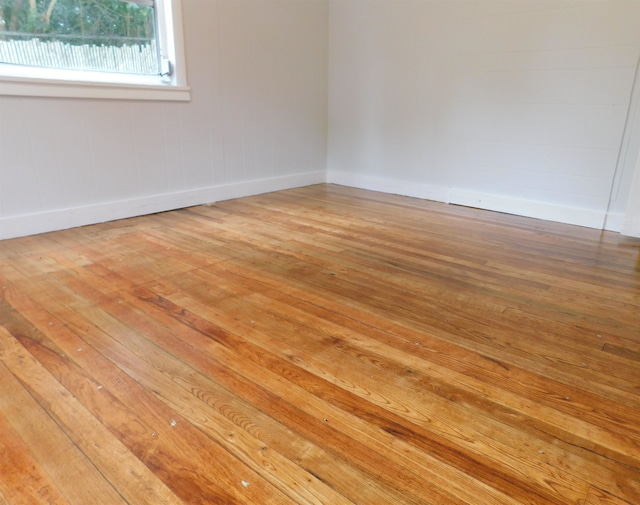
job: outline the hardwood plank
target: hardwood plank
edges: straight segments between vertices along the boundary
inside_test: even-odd
[[[3,361],[0,361],[0,410],[37,461],[38,465],[70,503],[126,503],[120,495],[96,468],[93,464],[33,397],[23,384],[8,370]],[[6,330],[0,327],[0,335],[3,340],[11,338]]]
[[[595,370],[603,374],[602,380],[606,381],[612,374],[618,374],[622,377],[629,377],[631,381],[630,388],[635,387],[635,369],[622,359],[612,371],[609,360],[606,366],[600,366],[601,351],[600,353],[601,341],[593,342],[599,344],[588,347],[583,345],[583,339],[570,339],[571,332],[561,332],[562,340],[558,339],[558,332],[554,330],[553,334],[536,334],[536,339],[552,339],[554,347],[570,346],[572,351],[581,350],[581,360],[573,366],[581,367],[584,362],[588,363],[590,367],[590,375]],[[467,313],[475,314],[474,323],[477,327],[479,319],[483,319],[488,309],[487,296],[482,296],[483,304],[475,308],[477,297],[462,294],[457,290],[454,298],[447,298],[442,294],[446,292],[443,285],[434,294],[438,299],[432,310],[437,313],[441,313],[445,309],[450,312],[459,307]],[[423,283],[416,289],[411,287],[411,279],[396,272],[392,275],[384,276],[386,290],[393,289],[393,285],[396,281],[401,283],[402,294],[410,298],[415,298],[429,288]],[[539,325],[529,325],[523,326],[522,321],[513,317],[507,318],[501,317],[500,321],[492,320],[491,325],[494,331],[498,325],[505,331],[512,332],[517,329],[530,326],[534,329]],[[489,308],[493,311],[497,311],[499,316],[512,309],[499,302]],[[518,343],[524,352],[529,354],[536,351],[531,347],[526,347],[526,338],[523,343]],[[553,359],[549,354],[550,350],[547,346],[545,350],[547,359]],[[344,259],[344,254],[341,254],[340,263],[348,266]],[[351,272],[349,277],[356,278]],[[557,362],[564,363],[559,358]],[[478,312],[472,312],[474,308]],[[316,259],[319,254],[315,254]],[[494,340],[496,336],[494,332]]]
[[[402,497],[398,497],[388,500],[384,498],[383,502],[396,503],[400,500],[408,500],[408,495],[406,494]],[[433,488],[430,492],[430,496],[438,496],[438,492],[437,488]],[[82,291],[82,286],[76,284],[74,287],[74,291]],[[450,501],[441,497],[440,502],[443,503],[450,503]],[[149,350],[147,348],[145,351],[141,350],[141,353],[145,353],[148,354]],[[162,367],[156,364],[155,367],[158,368],[166,368],[166,365]],[[360,495],[360,500],[362,497],[362,493],[358,490],[358,495]],[[111,333],[124,333],[124,331],[117,331]],[[374,501],[376,502],[380,502],[380,496]],[[119,304],[113,306],[116,308],[119,307]],[[100,326],[105,327],[106,322]],[[126,332],[131,334],[131,329]],[[348,447],[345,443],[345,449],[348,449]],[[176,373],[177,372],[172,372],[172,375]],[[218,392],[215,396],[219,396]],[[491,503],[494,501],[488,502],[486,503]],[[67,321],[70,319],[67,317]],[[422,469],[424,473],[425,469]],[[353,473],[353,470],[350,472]],[[335,464],[332,466],[336,466]]]
[[[538,370],[541,375],[549,376],[568,386],[578,385],[580,389],[599,391],[604,398],[613,398],[617,401],[635,406],[640,405],[635,389],[626,391],[616,384],[609,387],[610,379],[606,379],[605,384],[591,380],[591,372],[583,370],[581,366],[560,369],[549,366],[546,357],[512,352],[515,343],[510,340],[502,344],[496,341],[496,336],[491,329],[488,334],[477,331],[483,328],[491,328],[491,324],[481,321],[477,322],[471,317],[457,318],[445,309],[439,310],[430,309],[416,317],[413,311],[408,311],[393,300],[377,299],[371,296],[357,294],[359,289],[352,288],[348,291],[341,286],[335,287],[337,281],[328,273],[329,278],[315,282],[310,281],[307,271],[313,276],[313,270],[295,272],[290,265],[291,261],[280,258],[272,254],[263,258],[252,252],[250,261],[224,267],[229,270],[234,269],[237,273],[251,271],[252,275],[264,281],[268,279],[274,286],[280,285],[282,276],[287,276],[287,285],[283,289],[294,287],[300,292],[318,293],[328,305],[333,305],[337,299],[341,306],[340,311],[357,314],[365,312],[366,318],[382,328],[397,327],[393,330],[404,334],[408,330],[414,334],[413,342],[421,340],[421,335],[433,335],[439,338],[501,362],[505,362],[527,369]],[[284,272],[273,272],[274,268],[266,271],[259,266],[266,262],[276,265],[283,265]],[[396,326],[394,322],[403,320],[403,324]],[[429,309],[429,301],[424,303]]]
[[[300,404],[307,404],[309,400],[302,399],[296,403]],[[82,291],[82,287],[76,284],[73,289],[77,291]],[[577,495],[584,495],[584,490],[580,487],[577,492]],[[220,353],[223,351],[219,350],[215,352],[215,356],[220,360]],[[203,348],[203,346],[206,346],[206,342],[200,342],[198,345],[199,348]],[[155,315],[158,319],[163,316],[163,312],[161,312]],[[263,373],[262,377],[262,381],[266,380]],[[149,299],[149,295],[143,296],[144,297]],[[201,322],[201,324],[206,324],[206,322]],[[245,370],[247,367],[247,365],[244,365]],[[208,368],[212,368],[210,364]],[[270,368],[274,366],[271,364]],[[280,395],[285,394],[281,392]],[[155,299],[152,296],[151,299]],[[184,333],[184,330],[180,331]],[[316,417],[320,417],[317,414]],[[581,486],[580,484],[577,485]],[[559,486],[561,485],[557,484]],[[184,313],[184,308],[183,311]]]
[[[208,360],[206,356],[201,354],[203,346],[207,344],[206,338],[197,345],[193,344],[186,346],[181,342],[175,342],[171,344],[172,353],[178,356],[183,360],[198,365],[196,371],[207,370],[211,373],[216,372],[217,381],[234,390],[238,396],[254,404],[263,397],[260,408],[277,419],[286,419],[286,416],[300,416],[298,404],[304,404],[312,399],[296,397],[297,401],[287,403],[282,401],[280,397],[268,394],[262,389],[265,378],[263,371],[257,379],[251,380],[237,374],[234,370],[216,362]],[[316,432],[327,430],[323,421],[317,413],[314,418],[309,418],[303,431],[304,435],[322,446],[322,434]],[[329,455],[333,461],[333,465],[337,467],[337,461],[332,453],[339,447],[338,455],[343,451],[352,450],[366,451],[370,459],[379,460],[380,456],[346,439],[342,439],[329,448]],[[421,503],[419,498],[410,498],[409,490],[402,495],[398,495],[392,486],[378,483],[376,487],[381,488],[378,492],[387,497],[384,501],[415,503]],[[192,381],[193,370],[176,371],[176,366],[180,367],[175,362],[171,363],[166,356],[162,360],[162,364],[154,363],[154,367],[170,371],[171,376],[180,377],[182,381]],[[403,480],[408,481],[410,486],[415,486],[417,482],[408,475],[403,475],[398,468],[391,482],[396,486]],[[362,471],[366,471],[366,465],[359,470],[355,468],[349,468],[349,472],[343,472],[347,480],[344,485],[352,485],[354,475]],[[432,487],[429,492],[432,497],[440,496],[439,503],[457,503],[441,494],[436,487]],[[157,348],[154,353],[148,348],[148,344],[142,342],[142,346],[138,351],[139,355],[151,357],[158,353]],[[123,333],[123,331],[112,330],[114,321],[102,318],[101,326],[111,329],[111,334]],[[126,345],[130,348],[135,349],[139,347],[130,340]],[[164,310],[155,315],[159,320],[163,316]],[[206,389],[203,385],[199,385],[197,390]],[[165,340],[161,343],[166,346],[170,343]],[[215,358],[218,362],[221,357],[219,353]],[[131,338],[131,329],[126,332]],[[349,494],[360,491],[353,489]],[[180,332],[184,334],[186,330],[181,328]],[[80,290],[79,285],[74,286]],[[367,478],[366,472],[363,478]],[[212,389],[210,384],[208,390]]]
[[[182,499],[191,503],[237,503],[239,499],[251,499],[265,503],[287,503],[286,499],[266,489],[258,476],[240,466],[215,444],[196,430],[177,413],[168,409],[160,409],[146,398],[142,392],[129,398],[129,405],[136,405],[135,413],[128,409],[101,384],[95,389],[82,388],[82,379],[95,381],[94,377],[72,379],[73,370],[61,369],[60,364],[51,363],[52,354],[45,352],[41,346],[35,346],[31,343],[26,346],[46,367],[55,368],[51,371],[61,378],[61,382],[78,398],[85,403],[96,417],[103,419],[120,418],[119,422],[110,421],[107,426],[138,458],[150,468]],[[152,433],[157,442],[153,450],[143,449],[136,442],[136,437],[142,438],[145,433]],[[140,410],[156,422],[152,426],[141,426]],[[246,490],[241,487],[241,480],[252,482],[251,490]],[[127,386],[135,392],[135,388],[116,379],[118,386]]]
[[[603,346],[602,351],[619,356],[626,359],[636,362],[640,362],[640,351],[636,351],[623,347],[614,345],[606,342]]]
[[[517,405],[520,412],[528,415],[527,425],[536,426],[537,431],[544,429],[542,425],[536,423],[535,416],[544,409],[545,419],[556,427],[547,426],[546,429],[557,434],[557,429],[562,427],[564,433],[576,446],[580,442],[575,437],[579,434],[584,415],[580,410],[567,415],[553,409],[546,409],[538,402],[527,402],[525,397],[513,396],[501,385],[511,381],[494,376],[495,385],[483,380],[474,380],[466,373],[457,377],[453,372],[451,358],[460,353],[454,347],[450,347],[437,354],[425,352],[425,346],[416,347],[414,342],[398,341],[390,335],[377,334],[378,340],[370,339],[372,329],[366,329],[369,335],[357,332],[347,332],[348,321],[342,321],[342,325],[333,325],[330,321],[309,317],[313,312],[331,317],[331,314],[322,313],[318,308],[286,295],[279,291],[271,291],[264,295],[256,293],[264,290],[257,287],[249,299],[243,301],[251,307],[234,307],[237,302],[226,304],[220,302],[224,297],[213,294],[210,290],[197,292],[197,297],[203,305],[198,306],[198,312],[221,324],[225,321],[228,330],[243,324],[239,322],[242,313],[249,309],[255,319],[245,331],[262,330],[264,334],[277,334],[286,336],[283,356],[287,357],[286,349],[293,347],[304,351],[314,359],[338,348],[341,353],[323,360],[320,366],[324,371],[334,363],[348,362],[348,356],[356,357],[385,370],[392,370],[404,380],[420,381],[421,386],[445,397],[452,395],[456,397],[456,403],[461,403],[463,398],[472,403],[478,391],[485,391],[489,397],[500,399],[500,404],[492,403],[484,408],[494,416],[499,415],[499,406]],[[305,323],[305,327],[298,326],[298,330],[294,335],[279,328],[272,331],[265,327],[265,319],[291,320],[284,324]],[[215,277],[202,272],[194,273],[199,278],[209,278],[208,286],[215,285],[217,289],[224,285],[224,277],[231,278],[228,271],[217,270]],[[467,373],[471,360],[477,360],[479,368],[486,368],[485,359],[469,354],[460,356],[458,368]],[[620,429],[627,432],[636,439],[640,438],[640,431],[631,424],[633,412],[629,412],[626,418],[620,419]],[[596,439],[597,425],[591,424],[586,426],[582,444],[591,439]],[[183,293],[155,284],[154,289],[159,289],[181,306],[187,306],[170,293]],[[634,440],[623,439],[618,445],[620,451],[627,452]],[[283,344],[270,338],[262,347],[273,350]],[[516,414],[511,408],[509,414],[500,419],[505,424]],[[429,377],[424,380],[419,379],[421,367],[428,371]],[[463,387],[453,388],[446,383],[452,380]],[[602,439],[609,439],[610,435],[602,429]],[[442,373],[442,380],[437,382],[438,370]],[[618,406],[612,406],[617,414],[621,413]],[[464,384],[468,384],[468,393],[463,392]],[[358,367],[358,363],[350,363],[345,366]],[[362,380],[366,381],[369,371],[367,369]],[[244,281],[234,279],[234,286]],[[437,363],[448,364],[448,367],[439,367]],[[310,366],[306,360],[302,360],[305,367]],[[181,280],[176,278],[177,285],[181,286]],[[612,420],[609,415],[606,419],[607,424]],[[315,335],[317,329],[321,329],[322,333]],[[380,370],[370,370],[376,374]],[[382,338],[387,344],[381,344]],[[304,305],[304,310],[297,309]]]
[[[6,503],[10,502],[18,504],[62,504],[67,502],[43,470],[31,453],[28,447],[2,414],[0,414],[0,452],[0,496],[3,496]]]
[[[478,391],[489,392],[491,386],[480,382],[471,383],[467,394],[459,387],[450,387],[446,380],[459,384],[469,383],[469,377],[455,379],[450,370],[442,368],[444,380],[437,381],[437,367],[432,364],[428,365],[428,375],[421,379],[421,370],[425,363],[419,359],[412,359],[411,354],[416,352],[415,344],[406,343],[405,348],[407,353],[401,355],[404,363],[392,364],[390,357],[398,354],[390,345],[377,354],[371,353],[376,344],[364,345],[364,335],[345,335],[343,326],[341,338],[336,338],[331,331],[328,336],[319,337],[320,343],[314,346],[312,333],[298,325],[295,339],[288,338],[284,343],[264,336],[269,334],[290,335],[281,329],[265,330],[265,319],[282,317],[285,313],[295,315],[298,323],[305,318],[296,314],[291,304],[277,306],[272,313],[261,311],[260,307],[273,306],[273,302],[258,294],[259,301],[249,310],[245,307],[234,310],[233,304],[225,305],[216,304],[215,317],[208,316],[230,331],[242,325],[245,337],[263,347],[255,354],[263,364],[271,351],[326,380],[339,375],[339,369],[332,373],[333,363],[338,367],[348,367],[353,374],[362,366],[347,359],[346,354],[353,345],[352,355],[386,371],[392,371],[404,381],[418,382],[423,391],[427,390],[465,407],[480,406],[472,415],[478,420],[489,411],[493,417],[499,417],[502,423],[522,425],[531,427],[531,434],[538,436],[545,431],[550,434],[550,445],[538,443],[537,450],[547,464],[557,451],[553,448],[565,437],[571,442],[566,444],[565,449],[583,445],[589,446],[592,440],[597,440],[596,432],[606,440],[612,435],[590,424],[584,427],[590,437],[579,440],[576,436],[582,423],[581,418],[566,416],[551,410],[544,410],[544,419],[556,419],[564,429],[560,432],[557,427],[539,424],[534,416],[542,413],[540,404],[531,402],[529,417],[522,418],[513,409],[513,405],[519,405],[519,411],[527,404],[526,400],[515,396],[510,399],[506,391],[495,391],[487,396],[503,398],[504,404],[480,405],[477,400]],[[614,489],[618,491],[620,486],[628,488],[627,492],[640,499],[640,489],[633,484],[633,479],[624,480],[623,476],[629,473],[625,467],[615,467],[615,471],[607,472],[602,466],[608,466],[608,461],[600,459],[596,465],[579,464],[586,467],[581,478],[588,478],[594,470],[597,475],[606,474],[611,481],[617,483]],[[380,369],[363,370],[357,381],[365,396],[371,396],[375,390],[375,384],[366,385],[370,374],[380,375]],[[212,313],[213,304],[204,298],[202,306],[193,302],[180,301],[169,295],[179,306],[197,308],[198,313],[205,315]],[[239,314],[247,311],[253,314],[251,324],[239,322]],[[320,361],[317,358],[337,349],[341,350],[339,354]],[[269,369],[280,369],[284,365],[273,360],[268,365]],[[290,378],[300,374],[295,368],[282,373]],[[313,382],[310,378],[304,378],[298,383],[304,387]],[[340,400],[333,393],[329,395],[332,404],[340,404]],[[624,453],[629,451],[627,439],[619,447]],[[388,410],[390,398],[386,397],[382,403]],[[351,384],[342,384],[344,390],[353,390]],[[317,396],[322,386],[314,385],[314,391]],[[566,460],[567,456],[558,454],[558,460]],[[291,347],[297,350],[293,357],[290,353]],[[501,405],[505,409],[504,416],[500,416]],[[210,284],[221,285],[219,278]],[[397,381],[393,383],[398,388],[403,385]],[[478,430],[481,424],[476,423],[473,429]],[[246,354],[247,359],[252,359],[252,354]],[[427,401],[433,407],[434,399]],[[524,460],[531,458],[523,453]],[[243,351],[248,348],[244,342]]]
[[[640,241],[605,232],[332,185],[317,185],[0,243],[0,361],[0,447],[17,465],[0,464],[0,503],[148,503],[453,504],[640,504],[640,298]]]
[[[122,444],[111,436],[99,422],[87,412],[79,402],[46,371],[7,331],[0,330],[0,359],[4,364],[23,384],[28,383],[30,387],[30,392],[64,430],[71,435],[74,443],[89,456],[100,472],[108,476],[125,500],[136,503],[155,503],[178,504],[183,502],[150,474],[149,470],[130,454]]]
[[[584,505],[632,505],[633,502],[626,501],[619,498],[594,487],[591,487]]]
[[[293,384],[285,385],[285,389],[272,388],[283,398],[289,398],[289,403],[305,406],[302,409],[310,413],[317,419],[321,419],[323,423],[327,423],[330,413],[336,411],[330,405],[318,402],[313,398],[301,391],[297,391],[297,395],[293,396],[295,392]],[[224,349],[216,347],[216,350],[210,354],[220,360],[224,354],[225,357],[224,362],[233,367],[234,363],[233,358],[226,353]],[[391,457],[387,447],[381,446],[377,448],[381,454],[385,455],[390,463],[396,460]],[[206,340],[202,340],[196,347],[203,351],[207,345]],[[417,467],[422,474],[430,472],[429,467]],[[264,373],[260,373],[262,385],[271,380],[263,375]],[[353,444],[345,444],[344,451],[354,450]],[[337,412],[334,421],[340,422],[343,413]],[[436,488],[431,491],[431,496],[435,497],[439,494]],[[349,431],[350,427],[344,426],[340,429]],[[407,469],[414,467],[416,465],[406,464]],[[440,502],[444,503],[447,502],[441,495]],[[351,423],[357,423],[357,419],[351,419]],[[312,409],[310,404],[315,404],[316,408]],[[436,462],[430,460],[430,465],[434,465]],[[487,500],[486,503],[493,503],[493,500]],[[235,360],[236,368],[239,360]],[[459,479],[465,477],[458,474]],[[304,454],[308,454],[307,449]],[[318,471],[314,469],[314,474]],[[247,376],[246,371],[243,375]],[[354,473],[352,469],[350,473]],[[389,438],[390,443],[392,438]]]
[[[348,503],[341,496],[334,492],[315,477],[311,477],[267,447],[259,440],[242,434],[238,427],[216,412],[202,407],[194,409],[188,401],[176,403],[179,394],[165,399],[178,407],[177,411],[167,412],[154,427],[158,440],[164,440],[174,433],[174,429],[166,430],[171,424],[161,420],[180,419],[189,411],[197,413],[188,419],[203,431],[215,435],[217,439],[228,440],[227,444],[221,444],[230,452],[245,456],[255,454],[252,467],[274,478],[270,480],[286,493],[292,493],[299,503]],[[100,359],[94,349],[104,348],[104,355],[121,367],[127,367],[137,381],[149,376],[150,371],[135,364],[135,359],[123,357],[128,351],[112,341],[101,342],[94,328],[88,327],[74,314],[66,314],[66,324],[61,324],[55,315],[41,312],[41,317],[35,319],[43,323],[49,333],[54,333],[56,342],[60,344],[59,348],[42,335],[37,336],[38,343],[49,349],[55,348],[58,354],[72,356],[79,364],[90,363],[95,383],[102,384],[125,403],[136,405],[136,411],[160,409],[159,405],[151,406],[143,398],[146,391],[117,368],[100,363]],[[184,462],[184,457],[192,457],[197,467],[188,471],[198,476],[198,464],[212,474],[212,466],[210,462],[205,465],[190,453],[196,448],[210,455],[216,451],[205,442],[191,440],[182,432],[179,437],[183,444],[188,442],[189,446],[181,448],[185,456],[174,455],[165,462],[170,464],[176,474],[173,478],[180,477],[181,469],[175,467],[179,459],[188,470],[188,462]],[[205,399],[213,395],[218,399],[216,408],[233,419],[241,418],[240,427],[246,429],[248,423],[255,424],[259,413],[236,412],[233,397],[227,394],[230,402],[219,404],[222,393],[219,389],[214,393],[208,394]],[[167,377],[167,366],[162,368],[165,372],[161,372],[154,366],[150,385],[155,390],[171,391],[180,390],[179,381]],[[269,493],[259,486],[260,479],[254,474],[236,469],[243,476],[245,481],[254,483],[250,489],[261,492],[259,500],[264,504]],[[35,308],[28,300],[11,298],[14,304],[23,308]],[[75,338],[64,331],[66,327],[77,329]],[[162,461],[154,461],[153,465],[156,470],[160,469]],[[152,349],[141,350],[147,360]],[[183,430],[190,426],[186,421],[179,423]],[[198,499],[208,499],[207,494],[200,492]],[[292,433],[284,433],[282,438],[293,438]],[[284,497],[279,497],[275,503],[285,503]],[[194,502],[194,497],[187,497],[188,502]],[[84,350],[80,353],[76,352],[80,345]],[[188,369],[185,375],[194,373],[192,369]],[[221,475],[217,475],[216,481],[225,478]],[[233,466],[233,462],[226,461],[225,465]],[[236,480],[230,484],[238,485],[240,481]],[[208,503],[216,502],[209,497]],[[168,467],[164,472],[171,473]],[[259,430],[257,425],[252,431]],[[113,306],[120,308],[120,303]],[[104,367],[104,372],[97,374]],[[206,476],[199,479],[208,480]]]

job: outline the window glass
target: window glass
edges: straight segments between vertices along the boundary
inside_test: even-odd
[[[157,15],[153,0],[0,0],[0,63],[23,66],[144,75],[161,75],[157,30]]]

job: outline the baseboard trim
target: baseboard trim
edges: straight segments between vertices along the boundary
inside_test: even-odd
[[[416,183],[373,176],[363,175],[331,170],[327,172],[327,182],[330,183],[362,189],[418,198],[428,200],[444,202],[448,202],[448,188],[441,186],[420,184]]]
[[[326,182],[326,171],[304,173],[226,184],[173,193],[163,194],[72,208],[53,210],[25,215],[0,217],[0,240],[42,233],[127,218],[203,204],[321,183]]]
[[[620,232],[624,223],[624,214],[613,213],[546,203],[441,186],[420,184],[387,178],[336,171],[316,171],[312,172],[219,185],[185,191],[65,209],[54,210],[18,216],[0,217],[0,240],[110,221],[219,201],[305,186],[326,182],[345,186],[442,202],[598,229]]]
[[[455,188],[419,184],[378,177],[366,176],[337,171],[329,171],[327,175],[327,182],[364,189],[448,203],[557,222],[598,229],[606,229],[612,231],[619,231],[622,227],[622,216],[615,213],[608,213],[590,209],[566,206],[499,195],[495,195]]]
[[[625,214],[621,212],[608,212],[604,224],[604,229],[608,231],[619,232],[623,231],[625,219]]]
[[[606,212],[583,208],[573,207],[499,195],[487,194],[453,188],[450,192],[450,203],[500,212],[550,221],[598,229],[604,229]]]

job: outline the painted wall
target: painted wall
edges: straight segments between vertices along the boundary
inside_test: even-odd
[[[633,121],[627,126],[635,74],[640,52],[640,2],[633,0],[507,0],[503,1],[333,0],[330,9],[329,151],[327,176],[330,181],[601,228],[609,212],[608,227],[620,229],[637,156],[639,137],[629,135]]]
[[[329,180],[345,184],[597,227],[621,228],[640,147],[640,88],[634,84],[640,47],[640,2],[631,0],[182,0],[188,71],[193,100],[189,103],[143,102],[0,97],[0,239]]]
[[[295,186],[323,181],[325,177],[327,142],[327,43],[328,2],[319,0],[182,0],[188,75],[193,97],[190,103],[0,97],[0,238],[5,238]]]

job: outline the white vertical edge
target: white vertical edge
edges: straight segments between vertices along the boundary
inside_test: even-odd
[[[165,33],[169,34],[170,38],[169,43],[169,55],[171,60],[176,63],[175,76],[172,76],[173,84],[178,87],[187,87],[187,70],[186,55],[184,39],[183,19],[182,12],[182,4],[181,0],[171,0],[170,5],[171,10],[170,15],[170,20],[173,30],[165,30]]]
[[[633,179],[631,186],[626,208],[623,226],[622,227],[621,233],[628,236],[640,237],[640,156],[639,154]]]

